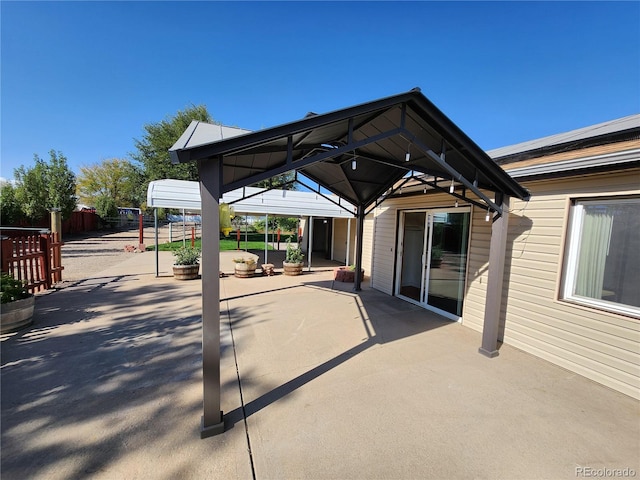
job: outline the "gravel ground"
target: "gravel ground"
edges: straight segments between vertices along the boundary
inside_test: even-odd
[[[93,277],[98,273],[114,265],[125,261],[136,253],[125,252],[125,246],[129,245],[138,246],[138,240],[139,231],[134,230],[111,233],[91,232],[87,235],[63,237],[62,258],[63,269],[62,276],[63,282],[72,282]],[[155,244],[154,228],[144,228],[144,242],[147,246]],[[159,244],[168,241],[169,236],[168,227],[159,228]],[[178,240],[177,236],[174,231],[173,239]]]

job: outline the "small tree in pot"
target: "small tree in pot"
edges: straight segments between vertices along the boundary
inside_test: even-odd
[[[0,279],[1,300],[0,333],[5,333],[20,329],[29,325],[33,322],[33,315],[35,303],[35,296],[28,292],[23,282],[6,273],[2,273]]]
[[[178,280],[189,280],[198,278],[199,268],[199,261],[201,253],[199,249],[186,245],[188,246],[183,246],[173,252],[175,259],[173,269],[174,277]]]
[[[297,246],[295,247],[291,245],[291,240],[290,236],[287,240],[287,244],[285,258],[283,265],[285,275],[293,276],[302,274],[304,254],[301,249]]]

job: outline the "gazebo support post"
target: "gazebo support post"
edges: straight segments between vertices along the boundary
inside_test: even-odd
[[[362,277],[361,273],[362,267],[363,240],[364,232],[364,222],[365,212],[364,205],[360,204],[357,207],[356,232],[356,241],[355,264],[354,287],[354,291],[358,292],[361,291],[361,283]]]
[[[485,311],[482,338],[482,346],[478,349],[480,353],[490,358],[498,356],[498,341],[500,324],[503,286],[508,228],[509,197],[505,195],[502,201],[502,215],[492,223],[487,284],[485,306]]]
[[[202,345],[203,367],[203,414],[201,426],[201,438],[205,438],[225,432],[223,414],[221,410],[220,361],[220,300],[219,269],[220,265],[219,244],[219,201],[221,197],[222,173],[222,159],[200,160],[198,166],[200,180],[202,223],[202,241],[203,261],[201,266],[202,278]]]

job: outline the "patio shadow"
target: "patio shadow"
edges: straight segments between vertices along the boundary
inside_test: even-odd
[[[291,394],[302,387],[376,345],[380,345],[423,333],[430,330],[451,324],[452,322],[424,309],[374,290],[367,288],[358,293],[332,289],[333,281],[320,281],[304,282],[298,287],[314,289],[333,295],[350,297],[357,310],[367,337],[364,341],[320,364],[231,411],[225,413],[225,428],[230,429],[237,423]],[[251,320],[246,309],[230,309],[229,327],[232,331],[239,325]],[[285,289],[278,289],[251,293],[252,297]],[[242,378],[241,368],[238,369],[240,386],[250,381]]]

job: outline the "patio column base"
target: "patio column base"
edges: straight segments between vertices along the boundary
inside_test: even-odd
[[[207,427],[204,426],[204,415],[201,419],[201,432],[200,430],[201,439],[209,438],[209,437],[224,433],[224,422],[223,413],[221,410],[220,414],[221,422]]]
[[[493,358],[498,356],[499,355],[499,351],[497,350],[493,350],[491,351],[483,349],[485,348],[480,347],[478,351],[479,351],[479,353],[490,358]]]

